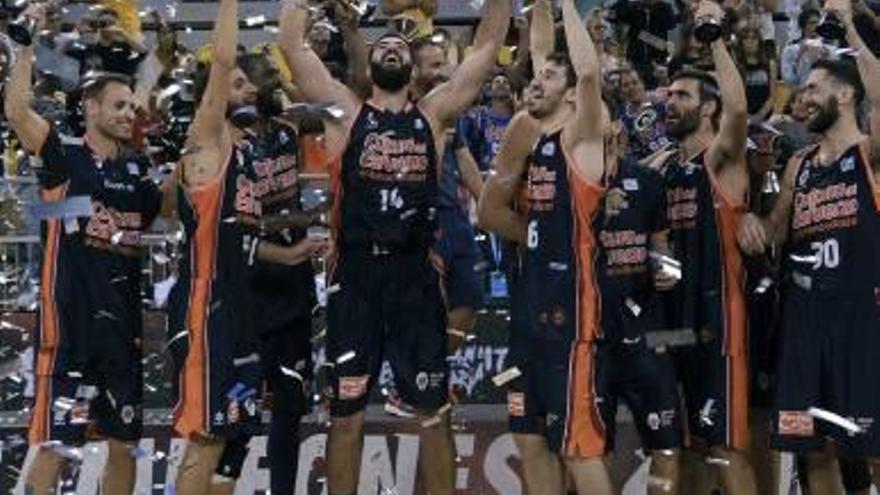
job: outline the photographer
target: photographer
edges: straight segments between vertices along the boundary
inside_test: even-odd
[[[628,25],[627,39],[628,51],[628,58],[643,79],[648,88],[652,89],[655,85],[652,61],[660,59],[666,59],[668,55],[666,48],[668,32],[676,27],[676,18],[672,5],[666,0],[621,0],[613,7],[617,23]]]
[[[148,49],[143,42],[142,35],[133,35],[127,32],[120,24],[118,14],[111,10],[105,9],[100,11],[95,18],[85,20],[78,28],[80,35],[78,41],[68,49],[67,54],[80,61],[80,74],[92,71],[113,72],[132,76],[136,73],[138,65],[146,56]]]

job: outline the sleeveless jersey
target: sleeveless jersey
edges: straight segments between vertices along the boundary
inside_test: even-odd
[[[169,299],[169,323],[174,331],[182,325],[189,333],[189,348],[182,374],[180,396],[187,398],[175,408],[174,426],[180,435],[188,436],[192,433],[209,431],[205,412],[209,397],[202,396],[204,378],[212,361],[220,366],[231,364],[238,342],[245,342],[250,335],[252,301],[251,290],[255,244],[260,206],[254,195],[254,176],[247,145],[235,145],[223,169],[213,181],[196,187],[179,186],[178,202],[179,214],[185,235],[178,267],[178,280]],[[219,320],[210,316],[222,306],[234,306],[236,310],[227,312],[233,318]],[[228,356],[216,355],[220,346]],[[213,325],[222,325],[225,330],[217,329]]]
[[[880,196],[875,189],[872,168],[859,144],[853,146],[831,165],[823,166],[817,162],[818,146],[807,152],[799,166],[794,189],[788,247],[789,255],[786,261],[791,271],[794,294],[802,296],[812,294],[817,298],[845,297],[866,291],[876,291],[880,277],[880,257],[878,251],[880,236]]]
[[[603,321],[602,328],[604,338],[614,341],[638,338],[642,332],[635,324],[629,326],[626,322],[641,322],[642,313],[648,311],[654,291],[653,275],[649,253],[651,235],[666,229],[665,193],[662,178],[658,173],[631,160],[620,158],[616,174],[608,180],[604,211],[597,218],[594,229],[598,237],[600,248],[597,259],[597,278],[601,295]],[[620,318],[628,312],[632,317]]]
[[[430,122],[416,106],[408,103],[404,110],[397,114],[376,108],[369,103],[364,103],[351,129],[348,143],[343,154],[336,198],[341,227],[338,240],[342,246],[362,246],[377,243],[408,249],[427,249],[433,245],[436,227],[436,206],[438,193],[437,166],[438,157]]]
[[[301,210],[298,178],[299,162],[297,136],[294,130],[283,125],[273,123],[266,135],[250,137],[246,150],[249,154],[255,178],[254,195],[259,203],[263,215],[281,215]],[[311,263],[306,262],[291,266],[255,260],[254,290],[261,316],[259,326],[264,329],[280,329],[299,316],[309,314],[312,308],[314,283]],[[263,240],[289,247],[305,238],[307,232],[303,229],[286,229],[277,233],[264,233]]]
[[[674,162],[667,167],[665,178],[667,193],[667,218],[670,229],[669,238],[674,257],[682,263],[682,278],[673,289],[662,294],[667,329],[692,329],[697,335],[698,342],[708,342],[716,335],[721,338],[722,350],[725,354],[735,354],[744,351],[746,326],[743,261],[735,238],[746,206],[735,205],[726,198],[716,182],[713,173],[704,165],[704,151],[688,163]]]
[[[598,297],[594,276],[594,265],[597,244],[592,231],[592,223],[598,209],[602,192],[600,188],[578,178],[570,168],[562,146],[561,131],[540,137],[533,152],[527,159],[527,177],[525,190],[527,215],[527,243],[522,262],[522,289],[530,326],[547,345],[549,351],[568,349],[572,341],[592,341],[598,337]]]

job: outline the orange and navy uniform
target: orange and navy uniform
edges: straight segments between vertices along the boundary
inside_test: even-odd
[[[180,368],[178,398],[174,411],[173,425],[180,436],[189,437],[202,435],[229,436],[253,433],[259,425],[257,398],[261,374],[254,327],[253,300],[251,286],[259,232],[260,205],[254,193],[255,178],[246,141],[232,147],[220,173],[208,183],[187,187],[182,179],[178,194],[179,215],[184,229],[184,241],[178,268],[178,280],[169,298],[169,347]]]
[[[802,153],[795,178],[784,269],[788,281],[783,292],[783,337],[776,392],[771,442],[777,449],[800,451],[820,448],[827,436],[834,439],[841,454],[851,458],[875,457],[880,454],[880,397],[875,378],[880,371],[876,350],[880,342],[877,330],[880,322],[880,195],[864,142],[852,146],[830,164],[819,164],[818,147],[809,148]],[[811,407],[818,407],[852,420],[863,430],[859,434],[814,419],[807,411]]]
[[[148,174],[149,159],[126,149],[115,158],[103,160],[96,156],[86,140],[61,137],[53,126],[42,146],[36,170],[43,202],[62,201],[68,198],[86,196],[91,200],[92,211],[88,217],[47,219],[41,222],[41,237],[44,248],[40,275],[41,289],[38,320],[35,335],[35,401],[28,439],[33,444],[54,440],[77,443],[88,437],[109,437],[127,440],[139,439],[142,423],[142,390],[141,341],[142,337],[141,268],[142,234],[160,211],[161,193]]]
[[[437,232],[438,156],[434,131],[429,120],[417,106],[410,104],[397,113],[379,108],[368,102],[360,108],[353,124],[336,175],[334,238],[338,258],[328,275],[328,361],[334,365],[334,399],[331,403],[331,414],[338,416],[350,415],[364,408],[371,388],[377,379],[383,359],[387,359],[394,373],[396,387],[403,401],[419,410],[433,411],[443,406],[447,399],[448,369],[446,362],[446,311],[433,249]]]
[[[624,402],[633,415],[633,421],[647,450],[675,449],[682,445],[682,424],[674,365],[668,354],[655,352],[648,344],[650,334],[659,330],[661,324],[651,261],[652,238],[666,231],[666,194],[661,174],[626,158],[620,158],[615,167],[605,167],[610,171],[605,178],[606,192],[601,213],[593,226],[600,245],[596,266],[598,285],[601,296],[601,318],[602,338],[598,346],[597,387],[599,402],[608,430],[609,445],[613,442],[618,403]]]
[[[695,345],[672,348],[679,378],[683,382],[689,434],[709,444],[741,449],[748,447],[748,427],[747,326],[745,290],[745,271],[736,238],[741,219],[746,210],[745,204],[725,196],[713,172],[704,164],[705,151],[686,163],[674,160],[665,167],[667,214],[670,229],[669,240],[674,256],[682,265],[682,278],[672,290],[663,294],[664,329],[674,332],[686,332],[695,338]]]
[[[601,204],[604,189],[578,176],[565,152],[561,131],[542,135],[527,160],[525,195],[527,214],[527,241],[522,260],[521,281],[522,303],[526,305],[525,324],[530,333],[529,354],[524,361],[527,391],[508,395],[511,414],[543,418],[549,447],[564,456],[584,458],[600,456],[605,452],[605,426],[596,402],[595,377],[595,343],[602,336],[599,327],[600,303],[594,266],[598,245],[592,226]]]

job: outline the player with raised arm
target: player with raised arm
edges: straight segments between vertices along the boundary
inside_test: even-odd
[[[717,75],[685,69],[673,75],[666,107],[666,132],[678,145],[678,151],[661,169],[667,184],[667,218],[670,230],[669,238],[674,257],[682,262],[682,280],[664,295],[665,326],[670,332],[687,334],[695,344],[671,349],[683,389],[691,446],[706,449],[707,458],[720,460],[715,462],[724,491],[729,494],[754,494],[756,490],[753,472],[746,454],[749,436],[748,423],[746,306],[744,292],[744,268],[736,240],[736,232],[745,210],[749,181],[745,155],[748,118],[744,84],[722,38],[710,44]],[[703,1],[696,8],[695,18],[721,23],[724,13],[720,6],[712,1]]]
[[[173,213],[173,177],[160,190],[148,176],[149,158],[129,148],[136,106],[129,77],[110,73],[92,74],[82,81],[82,106],[86,130],[83,139],[64,136],[31,108],[34,47],[21,47],[6,92],[4,112],[24,148],[38,157],[41,164],[36,170],[43,202],[62,202],[87,197],[91,211],[41,219],[41,233],[44,249],[41,270],[41,289],[38,321],[35,336],[35,400],[28,434],[31,445],[38,449],[24,480],[26,493],[55,492],[60,472],[66,462],[65,449],[90,440],[106,440],[110,449],[101,485],[103,493],[132,493],[135,482],[135,458],[133,450],[142,432],[142,397],[143,393],[141,273],[142,235],[157,215]],[[35,18],[40,26],[45,23],[45,7],[35,3],[22,14]]]
[[[293,80],[308,101],[330,101],[344,112],[341,119],[326,122],[326,140],[330,156],[340,157],[335,175],[334,255],[328,285],[328,360],[334,367],[334,396],[331,402],[331,426],[327,445],[329,493],[336,495],[357,493],[365,405],[384,358],[390,362],[401,399],[414,409],[422,427],[420,464],[427,491],[433,495],[451,494],[454,489],[454,448],[450,431],[447,396],[448,372],[446,361],[446,314],[432,251],[435,242],[439,163],[445,131],[474,99],[492,67],[507,30],[511,9],[510,0],[489,0],[475,36],[474,49],[447,81],[414,104],[408,99],[413,59],[407,41],[397,34],[384,34],[371,46],[369,71],[373,84],[371,100],[364,102],[340,82],[333,80],[321,61],[303,42],[308,10],[301,2],[289,2],[282,11],[280,45],[293,74]]]
[[[807,128],[818,136],[817,144],[803,149],[789,160],[776,204],[766,218],[747,215],[739,232],[739,243],[748,253],[760,253],[768,246],[784,246],[787,284],[784,292],[782,349],[772,421],[771,447],[781,450],[807,453],[809,486],[812,493],[842,493],[833,447],[825,439],[831,437],[840,456],[871,459],[873,483],[880,487],[880,439],[875,420],[880,414],[880,396],[872,378],[878,374],[876,353],[878,314],[877,306],[880,233],[880,191],[877,187],[880,170],[880,63],[867,47],[853,25],[851,1],[831,0],[824,7],[842,21],[852,56],[815,62],[805,82],[803,97],[809,111]],[[859,106],[867,95],[871,134],[864,134],[858,124]],[[823,420],[822,410],[855,421],[848,429]]]
[[[256,119],[257,90],[237,63],[236,46],[238,35],[237,0],[222,0],[214,33],[214,50],[210,66],[196,78],[198,108],[187,138],[187,150],[180,162],[179,213],[186,237],[178,270],[178,281],[169,298],[169,346],[180,367],[179,388],[173,423],[177,433],[189,440],[178,473],[176,489],[179,494],[232,493],[241,468],[249,437],[258,431],[261,421],[257,398],[263,375],[261,367],[253,300],[254,265],[256,260],[288,265],[302,264],[321,249],[320,241],[281,246],[263,238],[260,231],[262,212],[256,188],[260,181],[254,162],[257,156],[246,130]]]
[[[526,246],[521,262],[518,302],[527,306],[519,326],[529,332],[528,353],[520,362],[520,386],[508,394],[510,415],[540,420],[544,438],[527,446],[545,453],[532,452],[529,457],[542,465],[525,468],[528,486],[538,486],[542,493],[559,493],[562,489],[561,478],[552,461],[554,455],[562,458],[579,494],[614,492],[603,458],[606,448],[606,433],[595,387],[597,341],[601,338],[600,303],[594,261],[600,247],[593,228],[604,196],[605,147],[613,132],[606,106],[602,104],[599,62],[595,52],[585,45],[573,0],[567,0],[562,4],[572,57],[557,53],[549,55],[531,83],[527,95],[529,117],[518,115],[508,129],[498,160],[500,173],[488,181],[480,205],[481,223]],[[522,183],[525,218],[511,206]],[[522,158],[526,149],[530,150],[522,163],[514,160]]]

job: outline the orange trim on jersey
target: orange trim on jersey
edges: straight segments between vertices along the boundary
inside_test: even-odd
[[[722,192],[712,171],[706,166],[706,171],[711,187],[711,191],[716,204],[716,223],[720,249],[719,256],[722,266],[722,306],[724,325],[724,350],[726,354],[737,355],[747,352],[747,319],[745,289],[745,271],[737,240],[737,233],[746,209],[744,205],[733,205]]]
[[[35,402],[28,432],[29,443],[33,445],[48,441],[50,435],[52,383],[59,342],[60,327],[55,296],[55,290],[61,227],[61,219],[49,219],[47,223],[47,232],[41,271],[40,318],[40,341],[36,347],[37,354],[35,368]],[[42,201],[62,201],[66,195],[67,184],[50,189],[41,189]]]
[[[727,429],[727,447],[741,451],[748,450],[750,440],[748,418],[748,361],[746,352],[732,355],[725,356],[727,372],[727,418],[728,422]]]
[[[187,198],[194,210],[198,223],[192,241],[191,251],[192,275],[186,318],[189,347],[181,375],[180,398],[174,412],[174,428],[180,435],[186,437],[207,432],[209,417],[210,361],[208,327],[213,278],[216,271],[217,244],[219,235],[220,217],[229,163],[232,158],[231,153],[218,179],[187,190]]]
[[[869,159],[870,154],[866,149],[868,143],[864,141],[858,144],[859,151],[868,180],[872,190],[872,198],[873,196],[876,211],[880,213],[880,190],[878,188],[871,163]]]
[[[562,448],[562,456],[570,458],[594,458],[604,455],[606,447],[605,428],[596,404],[595,381],[596,358],[594,342],[577,340],[573,343],[569,363],[568,390],[568,402]]]
[[[567,457],[589,458],[603,455],[606,447],[605,428],[596,404],[595,369],[595,354],[594,341],[602,334],[599,327],[601,302],[596,279],[595,264],[598,253],[597,244],[592,225],[601,203],[604,192],[603,188],[582,178],[568,165],[568,175],[573,221],[573,247],[576,267],[576,336],[569,359],[568,398],[565,432],[563,443],[563,455]],[[562,146],[568,164],[572,162]]]

